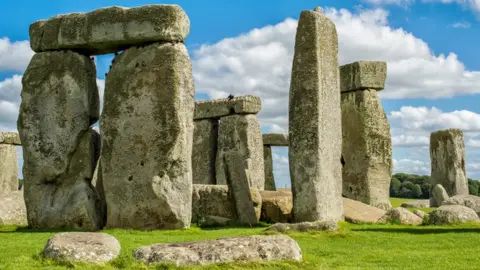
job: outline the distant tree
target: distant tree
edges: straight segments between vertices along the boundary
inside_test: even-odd
[[[402,184],[399,179],[395,178],[397,177],[392,177],[390,188],[390,197],[398,197],[399,193],[400,187]]]
[[[398,197],[403,198],[412,198],[412,191],[404,186],[402,186],[399,191],[398,196]]]
[[[422,190],[420,185],[418,184],[414,184],[412,191],[413,198],[422,198]]]
[[[430,195],[431,184],[427,182],[425,182],[421,185],[422,197],[424,199],[428,199]]]

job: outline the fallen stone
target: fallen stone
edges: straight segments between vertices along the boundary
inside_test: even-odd
[[[263,143],[264,145],[275,146],[279,146],[288,147],[288,134],[274,133],[268,133],[262,135],[263,139]]]
[[[421,218],[422,218],[422,221],[428,214],[426,212],[416,209],[413,211],[413,213]]]
[[[272,151],[271,146],[267,145],[264,145],[263,151],[264,155],[264,171],[265,179],[264,190],[268,190],[275,191],[276,189],[273,171],[273,164]]]
[[[380,90],[384,89],[386,79],[387,71],[387,66],[386,62],[380,61],[358,61],[356,62],[340,66],[340,76],[341,80],[340,84],[341,92],[345,92],[361,90],[367,89],[376,90]]]
[[[218,129],[218,120],[212,119],[203,119],[194,121],[193,147],[192,148],[192,175],[194,184],[208,184],[212,185],[216,184],[215,167],[217,149]]]
[[[46,20],[37,21],[31,25],[29,31],[32,50],[36,52],[73,49],[89,55],[106,54],[124,50],[135,45],[140,45],[163,41],[182,42],[188,36],[190,29],[190,21],[182,8],[177,5],[148,5],[135,8],[128,8],[115,6],[100,9],[86,13],[74,13],[56,16]]]
[[[377,223],[377,221],[385,215],[387,211],[372,206],[361,202],[346,198],[343,198],[344,210],[344,217],[346,222],[353,223]]]
[[[458,195],[451,197],[443,201],[441,205],[462,205],[472,209],[473,210],[480,216],[480,196],[470,195]]]
[[[97,135],[90,127],[98,119],[99,109],[99,100],[94,62],[88,57],[72,51],[56,51],[35,54],[22,78],[22,100],[18,122],[18,127],[23,149],[23,160],[24,194],[29,226],[33,228],[72,228],[86,230],[98,230],[104,226],[104,217],[99,204],[101,198],[91,183],[96,162],[95,151]]]
[[[292,192],[265,191],[260,192],[262,198],[261,215],[260,220],[271,223],[290,223],[292,220],[291,212],[292,210]]]
[[[431,212],[429,216],[429,220],[430,224],[435,225],[441,225],[462,223],[469,222],[478,222],[480,221],[479,217],[474,210],[465,206],[459,205],[441,205],[438,209]]]
[[[267,232],[273,231],[282,233],[291,232],[300,232],[323,231],[334,231],[339,229],[338,224],[334,221],[317,221],[313,222],[290,223],[277,223],[264,230]]]
[[[0,195],[0,226],[14,225],[17,226],[24,226],[28,225],[26,209],[23,195],[23,191],[16,191],[14,192],[5,193]]]
[[[215,168],[216,170],[216,183],[222,185],[227,184],[228,172],[226,163],[230,160],[225,156],[234,157],[239,161],[235,165],[236,170],[242,169],[248,181],[250,187],[259,190],[264,190],[264,184],[265,180],[264,173],[264,165],[263,146],[260,125],[257,119],[256,115],[250,114],[245,115],[234,115],[222,117],[219,122],[218,142],[217,145],[218,148]]]
[[[21,145],[19,134],[16,132],[0,132],[0,144],[6,144],[17,145]]]
[[[396,208],[392,208],[382,217],[378,220],[378,223],[389,223],[407,225],[419,225],[423,222],[422,218],[411,212],[407,209],[402,207],[398,207]]]
[[[408,208],[429,208],[430,206],[430,201],[428,200],[416,200],[414,201],[409,201],[401,204],[401,207]]]
[[[138,261],[149,264],[156,263],[172,263],[178,266],[195,265],[207,265],[217,263],[261,261],[279,261],[283,260],[298,261],[302,261],[302,254],[300,248],[295,240],[285,235],[272,235],[268,236],[254,236],[223,238],[215,240],[210,240],[198,242],[180,243],[158,244],[138,248],[133,253],[134,258]]]
[[[18,166],[17,153],[16,146],[12,144],[0,144],[0,193],[8,193],[13,192],[18,190],[19,181],[18,178]]]
[[[437,207],[441,205],[445,200],[449,199],[449,197],[446,191],[443,187],[442,185],[438,184],[434,186],[431,192],[430,199],[430,207]]]
[[[191,220],[192,176],[191,165],[193,130],[194,89],[191,63],[184,43],[155,43],[147,46],[132,47],[117,56],[107,78],[104,96],[105,100],[100,128],[102,133],[102,142],[101,165],[104,191],[108,209],[107,216],[107,226],[111,228],[164,229],[189,228]]]
[[[297,27],[289,97],[289,162],[293,194],[293,217],[295,222],[312,221],[342,220],[343,215],[341,154],[342,150],[342,141],[339,76],[338,61],[338,39],[335,24],[320,11],[305,10],[301,12]]]
[[[234,114],[256,114],[261,111],[261,102],[260,98],[256,96],[247,95],[245,96],[239,96],[232,99],[220,99],[203,101],[199,101],[195,102],[195,109],[194,118],[195,120],[211,118],[218,118]]]
[[[70,232],[65,232],[56,234],[47,241],[44,250],[44,257],[56,260],[75,262],[98,263],[104,263],[112,260],[119,256],[121,248],[120,244],[116,238],[108,234],[104,233],[71,232]]]

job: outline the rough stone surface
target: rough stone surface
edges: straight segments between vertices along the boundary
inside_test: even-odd
[[[168,229],[186,228],[190,226],[191,216],[192,180],[191,161],[193,137],[194,88],[191,63],[185,45],[181,43],[155,43],[150,45],[130,48],[115,58],[115,62],[107,78],[104,96],[105,100],[100,128],[102,135],[101,165],[104,191],[108,209],[107,226],[119,228]]]
[[[413,212],[413,213],[421,218],[422,218],[422,220],[427,216],[429,215],[426,212],[416,209]]]
[[[0,194],[5,193],[13,192],[18,190],[19,181],[18,178],[18,166],[16,146],[11,144],[0,144]]]
[[[340,66],[340,79],[341,77],[340,86],[341,92],[355,91],[360,90],[369,89],[376,90],[380,90],[384,89],[386,79],[387,71],[387,66],[386,62],[380,61],[358,61],[356,62]]]
[[[17,145],[21,145],[19,134],[16,132],[0,132],[0,144],[6,144]]]
[[[401,204],[401,207],[408,208],[429,208],[430,206],[430,201],[428,200],[416,200],[414,201],[409,201]]]
[[[233,157],[238,158],[238,162],[235,166],[236,169],[241,169],[245,171],[245,175],[251,188],[263,190],[265,179],[264,174],[263,147],[261,130],[256,115],[248,114],[246,115],[234,115],[222,117],[219,122],[219,131],[217,147],[216,170],[216,183],[222,185],[227,184],[227,180],[229,172],[227,168],[228,157]]]
[[[262,202],[261,213],[261,220],[266,222],[273,223],[279,222],[282,223],[290,223],[292,220],[291,216],[292,206],[292,196],[291,192],[271,191],[261,191]]]
[[[263,143],[264,145],[275,146],[279,146],[288,147],[288,134],[276,133],[268,133],[262,135],[263,139]]]
[[[383,217],[378,220],[379,223],[391,223],[407,225],[419,225],[423,222],[422,218],[411,212],[407,209],[402,207],[396,207],[398,208],[393,208],[388,211]]]
[[[469,195],[465,164],[465,149],[463,133],[460,129],[448,129],[446,130],[442,130],[431,133],[430,140],[431,178],[431,186],[434,187],[438,184],[442,185],[449,196],[462,195]]]
[[[267,190],[275,191],[276,189],[274,176],[273,171],[273,164],[272,151],[271,146],[267,145],[264,145],[263,151],[264,155],[264,170],[265,180],[264,189]]]
[[[283,233],[290,232],[298,232],[321,231],[334,231],[339,229],[338,224],[334,221],[317,221],[313,222],[290,223],[277,223],[264,230],[267,231],[274,231]]]
[[[386,211],[361,202],[346,198],[343,198],[344,208],[344,213],[345,221],[352,223],[375,223],[386,214]]]
[[[115,6],[100,9],[86,13],[74,13],[56,16],[46,20],[37,21],[31,25],[29,30],[32,49],[36,52],[64,49],[74,49],[91,55],[112,53],[126,49],[132,46],[161,41],[182,41],[188,36],[190,29],[190,21],[182,8],[177,5],[147,5],[142,7],[132,8],[127,8]]]
[[[387,210],[391,208],[389,197],[390,186],[392,171],[392,144],[389,124],[387,118],[377,94],[376,90],[368,89],[345,93],[341,94],[342,124],[342,155],[344,160],[343,171],[343,196],[371,205],[375,207]]]
[[[260,98],[256,96],[247,95],[245,96],[234,97],[233,99],[219,99],[213,100],[199,101],[195,102],[195,107],[194,120],[202,119],[213,118],[218,118],[229,115],[236,114],[256,114],[261,111],[261,102]]]
[[[430,207],[437,207],[441,205],[442,205],[443,202],[449,198],[449,197],[446,191],[442,185],[438,184],[434,186],[431,192],[430,199]]]
[[[104,263],[112,260],[119,256],[121,248],[120,244],[116,238],[108,234],[104,233],[71,232],[70,232],[65,232],[56,234],[47,241],[44,250],[44,257],[58,260],[74,262],[100,263]]]
[[[472,209],[473,210],[480,216],[480,196],[470,195],[457,195],[447,199],[442,202],[442,205],[462,205]]]
[[[89,127],[98,119],[99,101],[94,62],[88,57],[71,51],[42,52],[34,55],[22,79],[22,100],[18,122],[18,128],[22,144],[24,163],[23,169],[24,185],[24,193],[29,225],[34,228],[74,228],[90,230],[100,229],[104,225],[103,214],[99,208],[100,196],[91,184],[96,158],[97,133]]]
[[[0,226],[12,225],[23,226],[28,225],[27,218],[26,209],[24,200],[23,191],[17,191],[1,194],[0,195]]]
[[[458,223],[473,222],[478,222],[480,221],[479,217],[474,210],[465,206],[459,205],[442,205],[436,210],[430,213],[429,220],[430,224],[437,225],[454,224]]]
[[[156,263],[172,263],[178,266],[185,265],[206,265],[216,263],[261,261],[279,261],[283,260],[298,261],[302,261],[302,255],[300,247],[295,240],[285,235],[271,235],[269,236],[252,236],[223,238],[198,242],[157,244],[138,248],[133,253],[134,258],[139,261],[149,264]]]
[[[296,35],[289,99],[289,162],[293,196],[293,217],[295,222],[314,221],[341,220],[343,216],[341,153],[342,143],[339,75],[338,62],[338,41],[336,28],[333,22],[320,12],[306,10],[301,12]]]
[[[233,219],[216,216],[205,216],[204,219],[201,224],[202,227],[213,227],[235,225],[235,223]]]
[[[217,149],[218,129],[218,121],[215,119],[203,119],[194,121],[193,147],[192,148],[192,175],[194,184],[216,184],[215,167]]]

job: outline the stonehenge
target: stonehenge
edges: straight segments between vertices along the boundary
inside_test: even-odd
[[[342,149],[342,131],[340,101],[340,83],[338,63],[338,39],[335,24],[325,16],[319,7],[313,11],[307,10],[301,12],[298,24],[296,36],[289,97],[289,162],[293,196],[293,218],[295,222],[314,221],[343,220],[342,181],[341,155]]]
[[[0,194],[4,193],[8,193],[19,190],[18,189],[19,184],[18,179],[18,170],[17,157],[16,146],[20,145],[20,139],[18,133],[12,132],[0,132]]]

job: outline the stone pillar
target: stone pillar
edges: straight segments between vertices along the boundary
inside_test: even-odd
[[[250,187],[260,190],[264,190],[264,183],[265,179],[264,174],[263,146],[261,130],[256,115],[252,114],[238,115],[231,115],[223,117],[219,120],[219,125],[218,146],[216,162],[216,184],[224,185],[228,183],[227,179],[229,174],[227,166],[225,162],[224,155],[233,152],[239,153],[241,162],[236,165],[244,170]]]
[[[264,165],[265,185],[264,190],[268,190],[275,191],[276,189],[274,178],[273,169],[273,167],[272,150],[270,145],[264,145],[263,151],[264,155]]]
[[[192,156],[192,162],[193,184],[207,184],[211,185],[216,184],[215,171],[215,166],[217,149],[218,129],[218,120],[214,119],[202,119],[194,121],[193,145]]]
[[[465,149],[463,133],[460,129],[447,129],[431,133],[430,140],[431,177],[431,184],[432,190],[438,183],[442,186],[450,197],[457,195],[469,195],[468,184],[466,175],[465,160]],[[433,201],[432,195],[432,191],[430,201],[435,205]]]
[[[101,229],[104,224],[103,213],[99,205],[101,200],[91,182],[96,162],[95,155],[96,133],[89,127],[97,121],[99,112],[99,100],[96,82],[96,72],[93,60],[88,57],[72,51],[53,51],[39,53],[34,55],[23,77],[22,100],[18,122],[18,128],[22,144],[24,163],[23,171],[24,181],[24,193],[29,225],[34,228],[73,228],[89,230]]]
[[[314,12],[307,10],[301,12],[297,28],[289,100],[289,162],[293,196],[293,217],[295,222],[332,220],[337,221],[343,219],[343,214],[341,158],[341,121],[339,75],[338,62],[338,42],[336,28],[332,21],[323,14],[320,8],[316,8]]]
[[[18,145],[20,145],[20,141],[18,133],[12,132],[0,132],[0,193],[8,193],[12,192],[17,191],[19,186],[18,175],[18,165],[16,147]]]
[[[390,128],[387,118],[376,91],[383,90],[386,78],[387,66],[385,62],[369,61],[360,61],[349,64],[340,67],[341,87],[342,133],[342,155],[344,160],[343,175],[343,196],[383,209],[388,210],[391,206],[389,199],[389,194],[392,170],[392,146]]]

